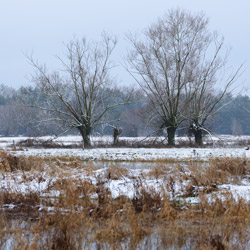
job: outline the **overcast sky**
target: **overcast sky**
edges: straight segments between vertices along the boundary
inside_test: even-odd
[[[0,83],[13,87],[18,87],[29,84],[27,77],[34,71],[26,59],[25,54],[33,53],[35,58],[39,59],[40,62],[47,63],[52,69],[57,67],[55,56],[64,53],[64,47],[63,42],[69,42],[74,36],[81,37],[86,37],[92,39],[97,39],[103,30],[113,34],[117,35],[121,45],[118,48],[116,60],[123,60],[119,58],[125,55],[125,47],[124,36],[128,31],[137,32],[142,30],[156,20],[170,9],[180,7],[194,12],[203,11],[210,19],[210,24],[211,30],[216,30],[225,37],[226,44],[231,47],[231,51],[229,64],[236,68],[242,63],[245,63],[245,71],[238,84],[250,85],[250,56],[249,52],[250,46],[250,34],[249,30],[250,20],[249,10],[250,4],[249,0],[212,0],[208,1],[194,0],[6,0],[2,0],[0,4],[0,39],[1,43],[0,52]],[[134,82],[120,67],[117,77],[123,84]]]

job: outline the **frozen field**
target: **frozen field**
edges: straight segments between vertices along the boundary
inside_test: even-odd
[[[111,190],[114,197],[125,194],[132,198],[133,194],[133,181],[136,176],[146,176],[147,172],[155,168],[152,162],[160,162],[164,168],[167,162],[193,162],[192,165],[197,164],[201,167],[198,162],[207,161],[214,158],[223,158],[227,157],[232,158],[241,158],[250,159],[250,150],[246,150],[248,145],[229,147],[237,141],[243,141],[247,142],[250,138],[249,136],[240,137],[226,136],[222,136],[213,139],[214,143],[214,147],[200,148],[142,148],[103,148],[81,149],[77,148],[73,149],[55,148],[50,149],[36,148],[25,148],[13,147],[19,142],[28,138],[22,137],[0,138],[0,148],[9,150],[7,151],[13,155],[20,156],[36,156],[49,159],[64,158],[70,158],[74,160],[79,160],[83,162],[87,161],[91,161],[91,166],[97,161],[99,161],[98,167],[91,178],[93,183],[97,182],[93,178],[97,179],[104,176],[113,162],[119,167],[126,168],[128,172],[128,176],[133,176],[133,178],[121,175],[118,180],[110,180],[106,185]],[[37,180],[34,178],[30,181],[19,181],[19,185],[11,179],[19,180],[23,178],[21,171],[19,177],[15,171],[14,177],[9,173],[9,178],[1,181],[1,187],[5,188],[9,187],[12,190],[19,188],[20,192],[40,190],[41,193],[48,189],[48,185],[55,182],[59,178],[56,176],[51,177],[51,172],[49,168],[45,168],[43,173],[39,173]],[[250,201],[250,185],[248,177],[244,177],[234,185],[229,182],[217,187],[222,190],[231,190],[235,198],[239,196]],[[70,175],[72,179],[79,178],[83,179],[88,178],[85,169],[79,168],[69,168],[69,170],[57,168],[61,175]],[[81,136],[66,136],[55,139],[56,142],[66,145],[73,144],[81,142]],[[162,181],[146,178],[144,181],[147,187],[154,187],[157,189],[163,185]],[[91,139],[93,143],[103,142],[112,143],[112,137],[95,137]],[[123,138],[120,140],[140,141],[145,138]],[[175,184],[176,192],[182,190],[181,185],[178,181]],[[216,142],[220,140],[225,144],[225,147],[217,147]],[[180,141],[187,140],[187,138],[177,137],[177,142]],[[50,137],[42,137],[41,140],[48,140]],[[39,182],[41,175],[45,182]],[[119,161],[126,163],[125,165],[121,163],[116,163]],[[132,164],[133,160],[137,164]],[[145,164],[139,163],[144,161]],[[171,177],[171,174],[166,175]],[[185,183],[190,183],[190,180]]]
[[[248,146],[248,141],[250,141],[250,136],[242,136],[238,137],[232,136],[219,136],[221,137],[206,138],[205,143],[209,143],[213,146],[202,148],[181,147],[173,148],[114,148],[110,147],[106,148],[79,149],[49,148],[50,149],[36,148],[15,148],[18,150],[13,150],[13,145],[16,145],[20,141],[27,139],[27,137],[12,137],[6,138],[4,137],[0,138],[0,147],[3,149],[7,149],[11,152],[16,155],[36,156],[45,157],[49,156],[56,157],[76,157],[82,160],[105,160],[134,161],[134,160],[141,161],[172,159],[180,160],[185,159],[197,159],[206,160],[212,157],[243,157],[250,158],[250,150],[246,150]],[[67,145],[81,143],[81,136],[65,136],[53,140],[59,144]],[[92,140],[93,144],[103,143],[112,144],[112,137],[93,137]],[[144,138],[140,137],[136,138],[122,137],[120,140],[136,143],[136,141],[141,141],[154,140],[151,138]],[[177,137],[176,140],[178,146],[178,142],[188,140],[186,137]],[[48,140],[50,137],[41,137],[42,140]],[[163,138],[158,138],[158,140],[163,140]],[[213,144],[211,144],[212,140]]]
[[[49,159],[64,158],[69,158],[84,162],[92,161],[91,166],[97,161],[99,161],[98,168],[94,171],[91,181],[93,183],[97,182],[94,178],[98,179],[104,176],[113,162],[119,167],[126,168],[129,176],[120,175],[118,180],[111,180],[106,183],[107,187],[111,190],[114,197],[125,194],[132,198],[133,194],[133,183],[136,176],[144,176],[156,166],[149,162],[160,162],[162,167],[166,166],[167,162],[192,162],[197,165],[200,162],[215,158],[223,158],[227,157],[232,158],[241,158],[250,159],[250,150],[248,150],[246,145],[231,147],[232,143],[235,146],[237,141],[246,142],[250,140],[249,136],[240,137],[226,136],[221,136],[213,139],[215,146],[204,148],[192,148],[188,147],[184,148],[116,148],[109,147],[107,148],[96,148],[88,149],[72,148],[68,149],[62,148],[53,148],[49,149],[24,147],[20,149],[17,145],[19,141],[26,140],[26,137],[20,137],[0,138],[0,147],[15,156],[36,156]],[[6,175],[1,181],[1,188],[13,190],[17,189],[22,192],[39,190],[41,192],[45,192],[52,183],[56,182],[58,176],[51,176],[51,171],[47,166],[42,173],[39,172],[37,179],[32,177],[30,181],[23,181],[23,174],[21,171],[19,176],[17,172]],[[224,190],[231,190],[235,198],[239,195],[245,199],[250,200],[250,184],[247,176],[239,180],[235,186],[230,183],[225,183],[217,188]],[[89,178],[86,173],[86,169],[78,168],[70,168],[71,163],[69,163],[69,170],[64,167],[63,169],[57,168],[61,175],[68,175],[72,178],[79,178],[84,179]],[[55,139],[56,143],[67,145],[81,142],[81,136],[66,136]],[[158,188],[163,186],[162,181],[148,178],[144,178],[145,186]],[[112,137],[95,137],[91,139],[93,143],[103,142],[112,143]],[[120,140],[140,141],[145,138],[123,138]],[[176,192],[182,190],[180,182],[176,181],[175,186]],[[217,147],[215,143],[219,141],[223,141],[225,147]],[[177,143],[188,138],[177,137]],[[50,137],[42,137],[41,140],[48,140]],[[125,165],[121,163],[116,163],[119,161],[126,163]],[[191,170],[185,170],[187,174]],[[44,181],[40,182],[41,176]],[[137,164],[132,164],[133,160]],[[212,139],[208,137],[207,141]],[[177,175],[175,171],[173,176]],[[171,176],[170,173],[165,176]],[[145,164],[139,163],[144,161]],[[150,141],[150,138],[145,139]],[[190,183],[190,180],[185,183]],[[16,182],[19,178],[18,184]],[[127,177],[134,176],[132,178]]]
[[[42,242],[44,236],[53,239],[62,235],[66,227],[66,235],[72,233],[71,240],[83,235],[83,242],[90,240],[89,246],[82,249],[99,249],[94,245],[99,239],[97,232],[107,232],[103,238],[103,249],[111,249],[106,242],[107,235],[117,236],[119,231],[124,239],[133,238],[139,229],[141,249],[153,249],[144,247],[151,238],[155,241],[161,237],[162,232],[166,232],[162,239],[169,237],[173,239],[181,237],[184,247],[180,247],[179,243],[170,243],[171,247],[166,249],[190,249],[190,241],[195,242],[202,229],[207,235],[205,241],[209,237],[217,239],[218,234],[228,235],[227,239],[233,245],[237,245],[240,239],[237,235],[241,235],[249,227],[250,219],[246,220],[250,207],[250,150],[247,150],[249,137],[225,137],[214,138],[212,146],[201,148],[182,147],[172,148],[108,148],[94,147],[90,149],[70,148],[53,148],[49,149],[18,146],[19,141],[29,139],[22,137],[0,138],[0,174],[0,218],[6,218],[2,233],[6,238],[0,238],[0,249],[8,249],[8,244],[19,244],[18,240],[22,237],[27,240],[34,239],[38,231],[43,237],[37,242]],[[69,145],[81,142],[81,138],[76,136],[69,136],[56,139],[57,144]],[[92,138],[93,144],[104,143],[112,143],[112,137]],[[120,138],[132,142],[144,140],[142,138]],[[248,233],[244,234],[245,246],[249,245],[250,239]],[[189,139],[185,138],[177,138],[177,143]],[[228,228],[227,224],[236,226],[232,228]],[[154,247],[159,243],[151,242]],[[49,140],[47,136],[42,140]],[[15,230],[11,229],[15,223]]]
[[[243,157],[250,158],[250,151],[243,148],[177,148],[156,149],[152,148],[140,148],[136,149],[132,148],[96,148],[94,149],[84,149],[86,150],[78,149],[27,149],[23,151],[10,151],[16,155],[36,156],[45,157],[75,157],[80,159],[84,161],[89,160],[106,160],[131,161],[135,160],[140,161],[165,160],[169,159],[180,160],[186,160],[190,159],[201,160],[206,160],[212,157]]]

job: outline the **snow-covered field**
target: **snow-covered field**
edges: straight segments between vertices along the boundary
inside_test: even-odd
[[[19,141],[31,138],[35,139],[48,140],[52,140],[57,142],[70,143],[75,143],[83,141],[81,136],[74,135],[68,136],[61,136],[56,138],[51,136],[35,137],[25,137],[21,136],[17,137],[0,137],[1,142],[5,141],[8,143],[18,142]],[[239,141],[250,141],[250,135],[235,136],[231,135],[217,135],[215,136],[208,136],[204,137],[204,142],[206,143],[210,142],[214,142],[215,145],[220,142],[226,144],[224,145],[228,145]],[[119,137],[122,142],[124,140],[134,142],[152,141],[156,140],[157,141],[164,141],[165,137]],[[110,145],[113,141],[113,140],[112,136],[91,136],[91,140],[94,144],[100,142],[110,143]],[[189,137],[176,136],[176,141],[177,145],[179,141],[189,141]]]
[[[82,160],[106,160],[131,161],[135,160],[140,161],[162,160],[166,159],[183,160],[193,159],[198,160],[206,160],[212,157],[243,157],[250,158],[250,151],[246,150],[243,148],[177,148],[167,148],[163,149],[145,148],[94,148],[92,149],[84,149],[86,150],[78,149],[27,149],[23,151],[12,151],[13,154],[18,155],[32,156],[49,157],[76,157]]]
[[[193,167],[200,169],[207,166],[197,163],[191,164],[186,166],[178,163],[157,163],[160,165],[145,162],[140,164],[140,168],[134,168],[128,167],[116,162],[95,166],[93,162],[81,163],[81,164],[73,162],[61,163],[61,161],[57,161],[52,168],[48,165],[43,168],[29,171],[18,171],[3,173],[0,177],[0,190],[10,193],[23,193],[21,194],[38,193],[42,197],[51,198],[60,196],[60,192],[54,188],[56,181],[68,180],[86,182],[97,186],[99,182],[104,184],[104,188],[110,191],[113,198],[124,195],[132,199],[138,191],[138,184],[149,192],[154,191],[167,194],[170,199],[184,200],[190,203],[199,203],[199,194],[202,193],[204,188],[212,188],[208,185],[202,186],[193,186]],[[232,183],[216,184],[214,191],[208,193],[204,192],[209,200],[213,200],[213,193],[221,197],[225,194],[230,193],[235,200],[242,198],[250,203],[250,175],[244,176],[236,176],[236,178],[232,179]],[[192,196],[183,198],[187,192],[188,187],[193,187]],[[93,194],[92,198],[96,200],[97,194]],[[42,205],[39,209],[45,209]]]
[[[188,147],[184,148],[112,148],[106,148],[76,149],[69,149],[57,148],[53,149],[33,148],[23,148],[23,150],[13,150],[12,146],[23,140],[27,140],[27,137],[10,137],[8,138],[4,137],[0,138],[0,148],[7,149],[15,155],[38,156],[43,157],[47,156],[56,157],[76,157],[82,160],[115,160],[126,161],[141,160],[146,161],[155,160],[174,159],[178,160],[195,159],[206,160],[212,157],[243,157],[250,158],[250,150],[246,150],[248,146],[246,142],[250,141],[250,136],[242,136],[238,137],[234,136],[224,136],[210,138],[206,138],[205,143],[212,140],[214,146],[203,148],[192,148]],[[54,141],[60,144],[68,145],[82,142],[80,136],[65,136],[55,139]],[[112,137],[93,137],[92,140],[93,144],[100,142],[104,142],[108,144],[112,144]],[[133,142],[140,141],[152,140],[152,138],[144,138],[140,137],[136,138],[122,137],[119,139]],[[186,137],[177,137],[175,141],[184,141],[189,139]],[[42,140],[49,140],[51,137],[41,137]],[[225,145],[225,147],[217,147],[218,143]],[[235,146],[239,141],[243,142],[239,145]],[[158,138],[158,140],[163,140],[163,138]]]
[[[85,163],[87,167],[72,167],[69,162],[69,167],[60,169],[60,164],[55,166],[58,170],[52,169],[48,166],[40,171],[35,170],[25,173],[22,171],[2,174],[0,178],[0,188],[9,192],[19,192],[23,193],[32,192],[39,192],[40,195],[53,196],[59,195],[49,187],[60,178],[66,178],[86,180],[94,184],[102,177],[105,185],[111,192],[113,197],[121,195],[126,195],[131,198],[134,194],[135,190],[135,182],[139,176],[143,181],[143,185],[148,188],[153,188],[158,191],[164,188],[171,197],[171,191],[167,190],[166,184],[169,180],[169,177],[175,178],[178,171],[172,171],[171,168],[176,168],[176,163],[170,166],[167,160],[172,159],[180,161],[180,162],[193,160],[194,164],[199,164],[201,160],[205,161],[210,158],[219,157],[243,157],[250,160],[250,150],[246,150],[247,145],[232,147],[216,147],[216,140],[222,140],[227,146],[239,140],[250,140],[249,136],[242,137],[222,136],[219,138],[213,138],[215,143],[214,147],[202,148],[104,148],[80,149],[60,149],[62,148],[50,149],[24,148],[20,149],[14,146],[20,141],[28,138],[21,137],[0,138],[0,148],[7,150],[13,155],[20,156],[30,156],[51,157],[72,157],[78,160],[85,161],[103,161],[99,165],[98,169],[94,168],[90,176],[87,168],[93,168],[93,163],[89,162]],[[235,199],[241,197],[250,202],[250,186],[249,175],[243,177],[239,177],[237,183],[224,183],[216,187],[216,193],[231,192]],[[105,161],[111,161],[109,164],[115,164],[119,169],[119,163],[112,163],[112,161],[148,161],[149,162],[139,169],[128,167],[126,175],[121,175],[115,179],[107,179],[107,174],[110,168],[110,165],[105,165]],[[149,177],[147,172],[151,171],[150,166],[150,161],[156,161],[160,159],[160,163],[163,168],[167,166],[168,170],[163,177],[157,178],[154,176]],[[190,184],[190,179],[185,182],[176,179],[174,186],[174,191],[176,196],[182,196],[186,186]],[[81,141],[81,137],[77,136],[57,137],[56,141],[65,144],[77,143]],[[95,142],[99,140],[108,142],[112,142],[112,137],[106,137],[102,138],[98,137],[91,140]],[[144,138],[120,138],[126,140],[141,140]],[[193,202],[198,202],[197,198],[186,198]],[[184,138],[177,138],[177,141],[186,139]],[[50,138],[43,137],[44,141]],[[189,170],[185,170],[187,176]]]

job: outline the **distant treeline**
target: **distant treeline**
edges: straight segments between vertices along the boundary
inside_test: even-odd
[[[27,136],[58,135],[64,132],[64,127],[59,123],[49,117],[47,112],[38,108],[39,102],[43,102],[43,95],[37,87],[21,87],[17,90],[1,84],[0,87],[0,136],[16,136],[20,135]],[[148,102],[147,99],[140,90],[132,90],[128,88],[114,89],[106,89],[108,96],[113,97],[109,99],[110,103],[121,102],[130,99],[131,101],[126,105],[119,106],[108,113],[110,123],[104,123],[97,127],[92,133],[97,135],[112,134],[112,126],[123,128],[122,136],[135,136],[157,135],[164,134],[165,131],[154,133],[155,129],[153,126],[146,123],[147,109]],[[239,95],[235,97],[230,94],[220,103],[216,114],[208,120],[206,126],[212,133],[221,134],[244,135],[250,135],[250,97]],[[177,131],[177,134],[182,135],[188,134],[188,124],[183,123]],[[69,134],[77,134],[78,132],[75,128],[66,132]]]

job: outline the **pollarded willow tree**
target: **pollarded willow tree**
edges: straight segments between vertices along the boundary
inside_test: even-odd
[[[32,78],[45,97],[42,105],[33,105],[48,113],[48,119],[43,120],[46,122],[56,121],[62,124],[68,129],[74,128],[78,129],[83,139],[84,145],[90,145],[90,133],[95,127],[104,122],[103,119],[106,113],[111,109],[121,104],[116,103],[111,105],[107,105],[105,99],[110,97],[105,94],[108,91],[104,91],[113,84],[113,80],[110,76],[110,71],[112,67],[111,62],[111,56],[116,44],[116,39],[103,33],[101,42],[89,42],[85,39],[80,40],[75,39],[66,45],[66,59],[58,58],[62,66],[62,70],[50,73],[45,66],[41,65],[31,57],[28,58],[35,69],[35,73]]]
[[[206,120],[217,113],[223,107],[228,104],[228,102],[224,103],[222,107],[218,105],[225,97],[231,94],[232,86],[238,78],[241,72],[242,64],[237,70],[233,71],[225,67],[227,66],[228,52],[224,47],[224,39],[219,37],[216,33],[212,33],[208,38],[206,47],[203,48],[203,53],[197,62],[196,73],[191,77],[192,87],[188,92],[191,98],[187,104],[186,113],[185,115],[190,124],[190,128],[195,137],[195,142],[200,146],[203,142],[203,132],[209,132],[206,126]]]
[[[221,106],[217,105],[223,100],[225,100],[225,97],[231,94],[230,88],[240,74],[241,66],[234,72],[226,76],[224,74],[221,78],[222,69],[225,65],[225,61],[223,61],[218,57],[217,59],[218,54],[222,47],[223,43],[221,41],[216,47],[217,52],[211,62],[199,72],[199,77],[193,80],[195,88],[191,91],[192,98],[187,106],[187,110],[186,114],[189,121],[190,125],[189,129],[193,132],[195,139],[196,144],[201,145],[203,144],[203,132],[209,132],[206,126],[206,122],[210,117],[214,115],[218,112],[226,105],[231,101],[225,103]],[[216,83],[220,82],[223,87],[220,91],[216,89]],[[222,81],[218,81],[219,78]]]
[[[159,128],[167,128],[168,144],[174,146],[176,129],[185,120],[194,120],[196,110],[195,106],[191,113],[187,108],[191,108],[191,103],[195,105],[198,98],[202,103],[208,96],[208,90],[216,84],[216,73],[221,70],[224,63],[219,57],[223,43],[219,42],[220,46],[215,48],[215,50],[211,49],[211,43],[217,39],[217,36],[210,32],[208,28],[208,20],[203,13],[193,14],[187,11],[179,9],[175,9],[168,12],[163,18],[159,18],[157,22],[151,25],[143,34],[142,39],[129,34],[128,38],[132,45],[128,58],[128,70],[146,94],[150,101],[152,113],[149,117],[151,121],[154,120],[159,121]],[[210,105],[205,109],[208,113],[214,109]],[[229,81],[226,87],[226,91],[232,82],[233,81]],[[198,117],[202,114],[199,112]]]

